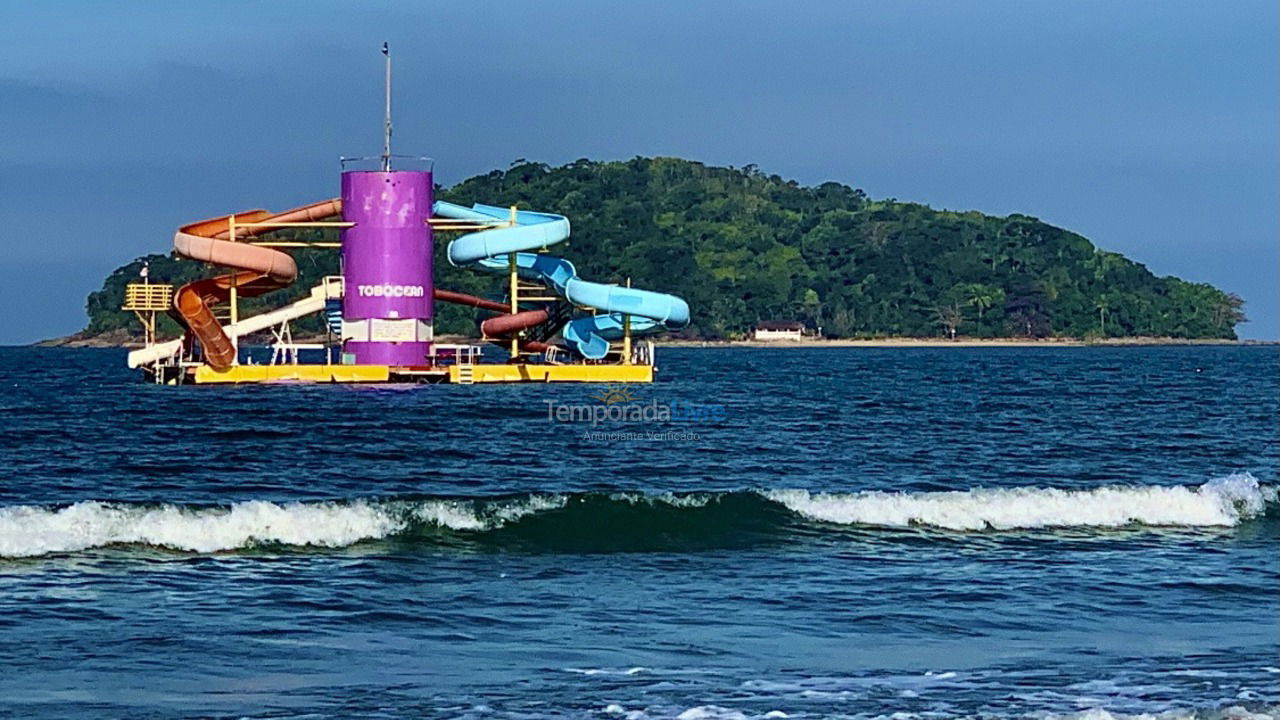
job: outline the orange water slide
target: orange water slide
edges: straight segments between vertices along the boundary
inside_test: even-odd
[[[174,238],[174,251],[182,257],[236,269],[234,273],[194,281],[179,288],[174,297],[174,307],[187,329],[201,343],[206,363],[217,370],[225,370],[235,363],[236,347],[213,315],[212,307],[229,299],[231,288],[235,287],[239,297],[254,297],[292,284],[297,276],[297,265],[290,255],[277,249],[243,243],[236,240],[262,235],[278,228],[270,227],[237,227],[236,238],[230,238],[230,215],[186,225],[178,230]],[[313,222],[341,215],[342,201],[336,198],[277,213],[259,209],[235,214],[237,223],[256,223]]]
[[[522,330],[534,327],[547,321],[551,315],[545,310],[540,309],[517,312],[513,314],[504,314],[489,318],[482,322],[480,327],[483,335],[488,338],[496,338],[507,337]],[[433,295],[436,300],[475,307],[501,313],[510,313],[509,305],[458,292],[436,288]],[[532,352],[546,352],[550,346],[546,343],[522,340],[521,347]]]

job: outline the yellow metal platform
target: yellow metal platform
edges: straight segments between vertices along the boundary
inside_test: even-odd
[[[199,366],[194,373],[194,381],[198,384],[225,383],[260,383],[283,382],[332,383],[368,383],[387,382],[390,377],[390,367],[383,365],[238,365],[221,372],[207,366]]]
[[[532,382],[549,383],[562,382],[597,383],[648,383],[653,381],[654,369],[652,365],[554,365],[532,364],[503,365],[499,364],[453,365],[429,373],[409,372],[383,365],[237,365],[225,371],[218,371],[208,366],[199,366],[190,377],[197,384],[219,384],[291,382],[306,383],[377,383],[393,381],[431,381],[429,375],[447,382],[460,384]]]
[[[535,364],[501,365],[476,364],[468,366],[449,366],[449,383],[555,382],[614,383],[647,383],[653,381],[654,369],[652,365],[551,365]],[[467,372],[466,368],[470,368],[470,381],[466,379]]]

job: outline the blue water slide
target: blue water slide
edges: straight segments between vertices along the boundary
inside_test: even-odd
[[[684,300],[669,294],[582,280],[571,262],[562,258],[530,251],[543,250],[568,238],[570,234],[569,220],[561,215],[517,210],[514,224],[468,233],[454,240],[448,247],[449,261],[455,265],[473,265],[489,272],[504,273],[509,271],[511,253],[515,253],[517,272],[522,277],[543,283],[575,305],[599,309],[605,313],[572,319],[562,330],[562,335],[568,345],[587,359],[601,359],[607,354],[610,341],[620,339],[624,333],[624,315],[629,315],[632,335],[642,335],[682,328],[689,324],[689,307]],[[510,209],[480,204],[468,207],[438,201],[433,208],[436,216],[472,222],[510,222]]]

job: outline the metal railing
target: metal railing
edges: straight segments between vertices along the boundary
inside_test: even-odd
[[[382,155],[375,156],[355,156],[351,157],[343,156],[339,158],[342,171],[354,170],[359,171],[382,171]],[[412,166],[404,169],[423,171],[432,171],[434,166],[434,158],[425,156],[390,154],[388,158],[407,162]],[[366,163],[372,166],[366,167]],[[412,167],[415,164],[419,167]]]
[[[163,284],[134,283],[126,285],[124,301],[121,309],[125,311],[143,312],[168,310],[172,301],[173,285]]]

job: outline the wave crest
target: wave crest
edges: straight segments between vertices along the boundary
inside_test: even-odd
[[[62,507],[0,506],[0,557],[32,557],[116,545],[139,545],[202,553],[273,545],[330,548],[386,538],[584,552],[664,550],[672,551],[749,546],[765,539],[779,541],[806,524],[814,532],[836,525],[882,528],[922,527],[953,531],[1113,528],[1130,526],[1229,527],[1261,515],[1278,500],[1276,488],[1262,485],[1248,472],[1215,479],[1199,486],[1113,486],[1084,490],[1045,488],[985,489],[945,492],[893,492],[817,493],[799,489],[715,493],[663,494],[620,493],[540,494],[490,498],[366,499],[283,503],[247,501],[221,507],[82,502]]]
[[[888,527],[925,526],[951,530],[997,530],[1084,527],[1121,527],[1131,525],[1170,526],[1233,526],[1246,519],[1262,514],[1268,501],[1275,502],[1275,489],[1263,487],[1249,472],[1214,479],[1200,486],[1113,486],[1081,490],[1046,488],[1017,488],[921,493],[896,493],[873,491],[846,494],[814,493],[804,490],[765,491],[765,496],[810,519],[833,523]]]
[[[341,547],[366,539],[385,537],[401,528],[385,509],[365,500],[348,503],[298,503],[280,504],[263,501],[245,501],[226,508],[192,508],[175,505],[146,507],[88,501],[57,509],[23,506],[0,508],[0,557],[23,557],[82,550],[116,544],[139,544],[198,552],[211,552],[267,543],[304,546]]]

